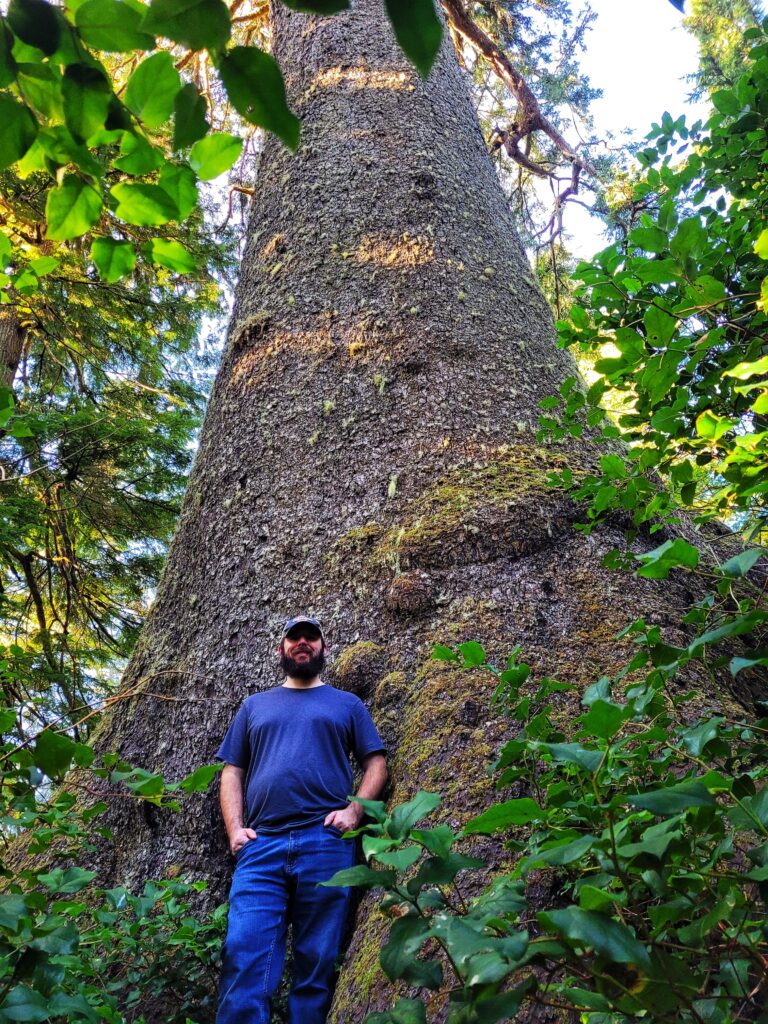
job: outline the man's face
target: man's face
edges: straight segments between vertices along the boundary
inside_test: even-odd
[[[280,666],[286,675],[297,679],[308,680],[315,678],[322,671],[325,661],[325,648],[321,637],[316,628],[308,624],[300,624],[293,628],[283,640],[279,648]]]

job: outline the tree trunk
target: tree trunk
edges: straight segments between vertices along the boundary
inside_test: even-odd
[[[545,448],[536,442],[538,402],[576,371],[569,356],[556,349],[550,313],[524,256],[448,40],[429,80],[422,83],[396,46],[379,0],[356,0],[352,13],[325,19],[274,10],[275,52],[286,75],[290,101],[303,122],[301,149],[293,156],[271,138],[266,141],[232,324],[176,536],[154,606],[125,677],[126,699],[105,719],[97,746],[176,779],[211,758],[243,697],[277,683],[275,651],[281,622],[298,611],[322,617],[335,659],[332,680],[363,695],[390,746],[394,798],[401,800],[420,788],[443,790],[445,819],[457,825],[489,804],[493,790],[484,770],[504,736],[505,725],[489,710],[489,679],[427,660],[433,644],[477,639],[499,660],[520,642],[527,660],[543,672],[586,685],[622,657],[614,633],[641,613],[664,626],[689,598],[675,582],[654,583],[614,575],[601,566],[601,555],[623,541],[618,527],[587,536],[571,529],[577,511],[565,495],[546,486],[549,472],[569,466],[576,476],[595,458],[586,440]],[[117,841],[108,874],[124,883],[178,869],[208,880],[215,899],[224,899],[231,866],[213,793],[182,815],[170,817],[125,801],[109,813]],[[389,994],[374,971],[381,921],[364,907],[337,999],[334,1020],[348,1022],[388,1005]]]
[[[20,325],[15,310],[0,310],[0,382],[8,387],[12,387],[14,380],[24,349],[25,331]]]

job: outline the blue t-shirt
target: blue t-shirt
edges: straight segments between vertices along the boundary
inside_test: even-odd
[[[249,696],[241,706],[217,753],[217,758],[245,770],[246,826],[263,832],[274,832],[321,822],[329,812],[347,806],[352,789],[353,779],[349,756],[352,752],[359,763],[370,754],[384,751],[384,746],[365,706],[356,695],[323,685],[304,690],[281,686]]]

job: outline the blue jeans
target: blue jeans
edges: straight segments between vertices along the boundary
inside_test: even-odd
[[[288,1004],[290,1024],[325,1024],[332,996],[336,964],[348,912],[349,888],[318,887],[318,883],[329,879],[336,871],[353,866],[355,858],[355,840],[342,839],[339,831],[320,823],[276,834],[260,833],[239,850],[230,895],[227,938],[224,947],[217,1024],[269,1024],[271,999],[279,983],[285,957],[287,924],[292,924],[293,978]]]

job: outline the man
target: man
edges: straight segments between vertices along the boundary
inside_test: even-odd
[[[216,756],[225,763],[221,778],[220,801],[231,850],[236,858],[223,963],[217,1024],[269,1024],[271,999],[280,981],[285,953],[287,924],[293,927],[293,981],[288,1004],[290,1024],[324,1024],[332,996],[335,967],[348,909],[349,889],[317,885],[355,862],[355,842],[342,834],[358,827],[364,814],[360,804],[348,798],[353,785],[349,754],[353,752],[364,773],[357,796],[373,800],[381,794],[387,775],[383,744],[363,703],[356,696],[323,683],[320,677],[327,648],[320,621],[302,615],[286,622],[277,654],[286,677],[283,685],[248,697],[240,708]]]

